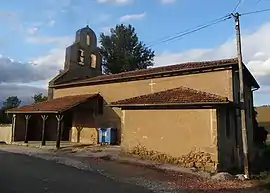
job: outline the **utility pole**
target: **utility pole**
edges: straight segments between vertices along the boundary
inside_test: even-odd
[[[243,70],[242,54],[241,47],[241,42],[240,27],[240,23],[239,18],[240,14],[238,13],[232,14],[235,20],[236,40],[237,42],[237,52],[238,62],[239,74],[240,94],[240,102],[241,116],[242,142],[243,146],[244,162],[244,171],[246,178],[250,179],[249,178],[250,176],[249,173],[249,156],[248,147],[247,136],[246,123],[245,104],[244,89]]]

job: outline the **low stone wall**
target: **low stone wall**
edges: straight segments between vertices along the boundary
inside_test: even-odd
[[[130,150],[124,150],[126,153],[140,157],[141,159],[145,159],[155,161],[159,163],[165,163],[178,165],[182,167],[191,168],[196,168],[203,171],[212,172],[216,172],[217,164],[216,162],[212,160],[212,157],[210,153],[204,152],[199,150],[190,152],[186,155],[185,155],[178,157],[173,157],[164,153],[159,152],[151,150],[147,150],[144,146],[139,145]]]
[[[10,124],[0,124],[0,142],[5,142],[5,143],[9,144],[11,143],[12,131],[12,125]]]

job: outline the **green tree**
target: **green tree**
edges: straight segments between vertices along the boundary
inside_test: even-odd
[[[266,143],[268,132],[264,127],[259,126],[257,119],[257,114],[258,114],[254,107],[253,106],[252,112],[253,110],[252,114],[253,122],[253,140],[254,144],[260,147],[264,147],[266,144]]]
[[[17,96],[12,96],[8,97],[3,103],[2,108],[4,110],[6,110],[17,107],[20,105],[21,101]]]
[[[34,101],[34,103],[37,103],[42,102],[48,100],[48,97],[47,96],[43,96],[43,94],[42,93],[38,93],[36,94],[32,97]]]
[[[135,28],[129,25],[120,24],[110,30],[110,35],[106,35],[103,33],[101,33],[100,38],[101,48],[100,46],[100,51],[102,58],[102,62],[104,73],[108,74],[112,74],[117,73],[134,70],[141,69],[145,69],[150,66],[153,66],[153,61],[155,55],[153,51],[140,41],[135,31]]]

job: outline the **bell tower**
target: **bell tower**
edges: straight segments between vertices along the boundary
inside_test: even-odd
[[[72,45],[66,48],[65,64],[64,69],[65,70],[72,70],[70,71],[76,70],[76,71],[80,69],[81,73],[85,74],[87,71],[89,76],[94,76],[101,75],[101,57],[99,52],[99,48],[97,46],[97,39],[96,35],[92,29],[87,25],[87,26],[81,29],[80,29],[76,32],[75,41]]]
[[[66,48],[65,62],[64,66],[64,70],[62,71],[55,77],[49,82],[48,97],[49,100],[53,99],[53,90],[52,86],[59,84],[70,83],[74,81],[87,79],[93,77],[97,76],[102,75],[101,60],[101,56],[99,50],[97,46],[97,39],[96,35],[92,29],[87,25],[85,28],[79,29],[76,33],[75,40],[73,44]]]

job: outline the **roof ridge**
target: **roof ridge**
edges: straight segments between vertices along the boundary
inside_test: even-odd
[[[220,95],[209,92],[204,91],[195,89],[194,88],[184,87],[186,86],[181,86],[181,87],[194,92],[197,94],[198,93],[207,95],[213,97],[218,98],[222,98],[226,100],[228,100],[228,98],[226,97],[220,96]]]
[[[28,105],[26,105],[19,107],[13,108],[6,111],[7,112],[9,113],[10,112],[35,112],[41,111],[46,112],[61,112],[73,107],[87,100],[98,96],[100,94],[96,93],[92,93],[94,94],[75,95],[71,95],[57,98],[51,99],[53,100],[48,100],[37,103],[33,103]]]
[[[97,76],[86,78],[85,78],[78,80],[63,80],[55,84],[55,86],[67,85],[72,84],[76,84],[99,81],[109,81],[117,79],[121,79],[126,78],[140,76],[149,76],[161,73],[168,73],[182,71],[190,71],[198,69],[198,70],[203,69],[201,70],[208,68],[217,68],[220,66],[232,65],[236,63],[237,63],[237,58],[232,58],[223,59],[215,60],[206,60],[200,61],[182,62],[182,63],[159,66],[153,65],[155,66],[144,69],[136,69],[131,71],[127,71],[113,74],[104,74]]]
[[[229,98],[225,97],[212,93],[200,90],[193,88],[192,88],[185,86],[180,86],[178,87],[173,88],[166,90],[160,91],[152,93],[141,95],[139,96],[143,96],[157,94],[167,92],[173,91],[177,89],[181,89],[189,91],[191,91],[196,94],[198,93],[203,94],[210,96],[212,96],[218,98],[228,99]],[[133,98],[140,97],[138,96],[134,97],[131,98]]]
[[[201,64],[213,62],[213,63],[226,62],[237,62],[237,57],[233,57],[233,58],[222,59],[214,60],[195,61],[184,62],[173,64],[166,65],[162,66],[153,67],[153,68],[152,67],[144,69],[137,69],[129,71],[122,72],[113,74],[105,74],[97,76],[97,77],[104,76],[118,75],[127,73],[131,73],[137,71],[146,71],[152,69],[158,69],[174,66],[184,65],[189,64]]]
[[[158,97],[158,95],[167,94],[169,93],[173,95],[175,94],[172,92],[180,91],[186,91],[196,95],[203,95],[210,98],[218,100],[226,101],[227,102],[229,101],[227,97],[225,97],[212,93],[199,90],[192,88],[187,87],[185,86],[181,86],[179,87],[173,88],[166,90],[156,92],[142,95],[137,96],[129,98],[116,101],[111,102],[111,104],[113,104],[120,103],[124,101],[129,100],[139,99],[145,97]],[[173,93],[170,93],[171,92]]]

